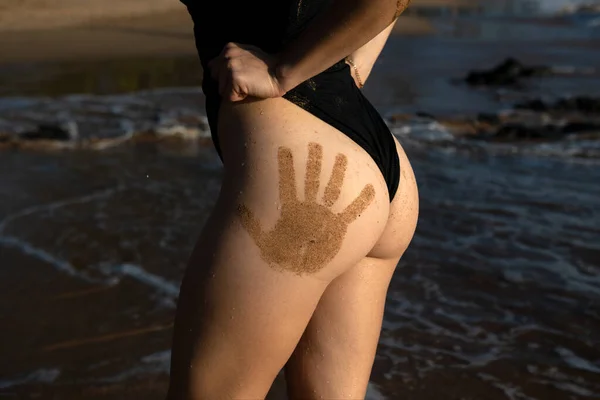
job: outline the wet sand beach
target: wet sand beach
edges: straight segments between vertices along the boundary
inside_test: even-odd
[[[42,30],[3,28],[6,15],[0,5],[0,117],[0,275],[2,346],[0,361],[0,399],[163,399],[168,377],[172,320],[185,261],[218,194],[223,167],[210,142],[189,18],[179,4],[153,14],[132,14],[80,20],[78,24]],[[600,33],[545,21],[480,20],[431,20],[435,32],[420,36],[398,34],[391,38],[365,89],[409,154],[420,187],[421,215],[416,235],[390,286],[382,334],[367,399],[584,400],[600,398],[600,190],[600,141],[591,136],[571,136],[563,140],[491,142],[452,134],[445,119],[506,112],[515,102],[528,98],[600,94],[600,74],[589,68],[600,65]],[[567,66],[589,73],[536,77],[517,87],[471,87],[455,81],[472,69],[490,68],[509,56],[533,65]],[[12,140],[39,130],[45,123],[76,137],[47,140]]]

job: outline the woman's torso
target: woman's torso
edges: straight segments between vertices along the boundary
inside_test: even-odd
[[[198,48],[203,64],[218,55],[225,44],[231,42],[250,44],[257,46],[270,53],[276,53],[287,43],[295,38],[311,20],[330,4],[332,0],[258,0],[254,1],[244,0],[182,0],[191,9],[195,22],[195,36],[202,39],[198,44]]]

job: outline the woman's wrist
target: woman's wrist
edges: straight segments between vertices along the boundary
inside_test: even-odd
[[[278,56],[273,75],[284,94],[311,77],[321,72],[331,65],[350,54],[350,60],[346,59],[351,68],[359,86],[365,83],[373,64],[391,31],[398,14],[408,5],[409,0],[349,0],[345,7],[336,7],[332,6],[312,22],[310,26],[293,42],[288,44]],[[386,21],[386,15],[394,9],[394,19]],[[364,40],[372,35],[369,40]]]
[[[278,84],[282,92],[282,95],[286,93],[294,88],[303,81],[299,79],[299,75],[293,65],[286,63],[279,63],[275,65],[274,73],[274,77]]]
[[[398,5],[402,4],[404,0],[336,0],[311,21],[299,36],[285,46],[279,55],[275,75],[284,91],[288,91],[307,79],[318,74],[353,52],[376,36],[389,25],[398,10]]]

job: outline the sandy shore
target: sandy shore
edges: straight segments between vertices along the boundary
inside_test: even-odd
[[[54,28],[49,25],[40,25],[33,29],[26,29],[0,32],[0,45],[1,63],[41,61],[61,61],[156,55],[178,55],[195,53],[191,20],[183,6],[178,8],[144,15],[126,16],[115,16],[84,22],[77,26]],[[49,24],[55,20],[48,20]]]
[[[196,51],[192,34],[192,22],[184,6],[176,0],[87,0],[83,2],[79,0],[3,0],[0,6],[0,63],[41,62],[88,60],[127,57],[152,56],[194,55]],[[403,17],[394,30],[395,34],[426,34],[433,30],[428,20],[416,17]]]
[[[185,7],[176,0],[40,0],[2,0],[0,7],[0,32],[5,31],[21,32],[26,30],[60,28],[80,25],[103,19],[122,18],[157,14],[175,10],[181,10]]]

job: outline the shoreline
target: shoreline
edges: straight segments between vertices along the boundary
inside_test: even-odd
[[[46,0],[3,0],[4,4],[0,5],[0,32],[6,33],[10,32],[15,33],[30,31],[66,28],[74,27],[108,21],[112,19],[134,18],[160,14],[174,11],[185,12],[185,6],[176,0],[121,0],[117,1],[103,0],[87,0],[83,2],[76,0],[52,0],[51,4]]]
[[[39,63],[96,60],[128,57],[194,55],[196,51],[192,32],[193,23],[184,8],[137,16],[114,16],[86,22],[75,26],[55,28],[48,24],[38,26],[34,29],[24,29],[17,31],[4,31],[0,23],[0,54],[3,54],[0,65],[5,65],[34,62]]]

